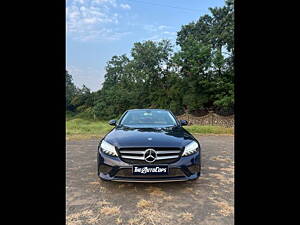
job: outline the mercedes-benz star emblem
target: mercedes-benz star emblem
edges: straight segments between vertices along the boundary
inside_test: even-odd
[[[157,153],[156,152],[154,149],[146,149],[145,154],[144,152],[144,157],[145,161],[151,163],[155,161],[157,157]]]

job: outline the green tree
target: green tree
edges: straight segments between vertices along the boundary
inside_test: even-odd
[[[68,73],[68,71],[67,70],[65,74],[66,90],[66,110],[69,111],[75,111],[75,106],[71,103],[73,98],[74,98],[77,93],[77,89],[73,82],[72,75]]]
[[[183,104],[187,106],[188,110],[192,112],[200,108],[206,108],[233,107],[234,103],[234,87],[233,83],[234,73],[233,66],[234,48],[233,41],[234,19],[233,0],[228,0],[224,7],[210,8],[211,15],[204,15],[197,21],[184,26],[178,33],[177,42],[182,50],[175,54],[174,61],[184,79],[185,86],[188,87],[187,94],[183,98]]]

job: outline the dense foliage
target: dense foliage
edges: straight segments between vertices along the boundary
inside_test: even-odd
[[[234,17],[233,0],[228,0],[224,7],[210,8],[211,14],[200,17],[198,21],[184,25],[177,34],[176,44],[181,48],[175,53],[169,40],[163,40],[159,42],[148,41],[135,43],[131,51],[131,58],[125,55],[115,56],[107,63],[104,83],[102,89],[92,93],[85,86],[81,89],[75,87],[71,75],[66,72],[66,107],[68,112],[91,118],[108,119],[117,117],[127,109],[136,108],[163,108],[172,110],[176,114],[180,114],[186,111],[192,113],[202,112],[210,109],[221,112],[232,112],[234,103],[234,68],[233,64],[234,54],[233,32],[234,28]]]

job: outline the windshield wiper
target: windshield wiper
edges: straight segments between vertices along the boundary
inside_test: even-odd
[[[120,123],[119,128],[131,129],[132,127],[127,126],[122,124],[121,125]]]
[[[170,128],[178,126],[176,125],[171,125],[164,128]]]
[[[160,128],[163,130],[172,130],[172,129],[177,127],[177,125],[172,125],[170,126]]]

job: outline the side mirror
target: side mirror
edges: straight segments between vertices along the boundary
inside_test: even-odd
[[[184,120],[180,120],[180,122],[181,126],[185,126],[188,125],[188,121]]]
[[[109,123],[109,125],[114,126],[116,126],[117,121],[115,120],[111,120],[107,123]]]

